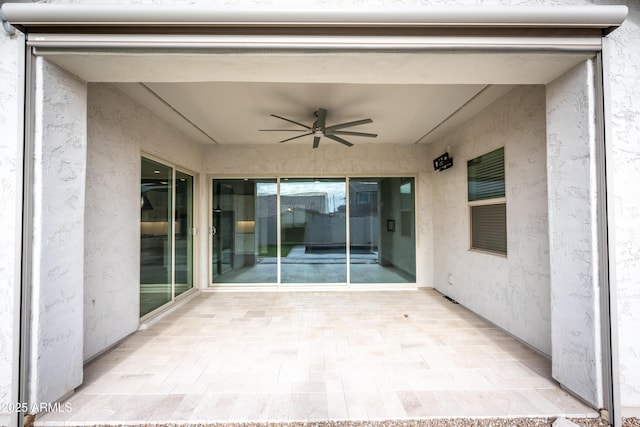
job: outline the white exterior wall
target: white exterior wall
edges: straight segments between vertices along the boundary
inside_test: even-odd
[[[491,321],[547,355],[551,354],[550,326],[548,229],[547,224],[545,102],[543,86],[524,86],[515,88],[454,131],[431,145],[429,159],[434,158],[446,152],[448,146],[455,166],[442,172],[429,172],[433,182],[434,284],[435,288]],[[467,161],[501,147],[505,148],[505,179],[506,183],[508,257],[469,250],[469,210],[467,200]],[[448,284],[448,274],[452,275],[452,285]]]
[[[611,126],[607,154],[608,204],[611,225],[609,239],[611,261],[610,270],[610,279],[617,289],[620,377],[622,406],[629,408],[622,414],[640,416],[640,290],[640,193],[638,189],[640,178],[640,2],[622,2],[629,7],[630,13],[623,25],[609,36],[609,46],[607,53],[610,71],[606,78],[610,91]]]
[[[88,94],[88,124],[87,184],[86,197],[84,300],[84,360],[91,358],[138,328],[139,321],[140,237],[140,162],[141,152],[152,155],[198,172],[201,170],[201,148],[152,113],[112,86],[101,84],[90,84]]]
[[[11,39],[4,34],[0,34],[0,136],[0,200],[0,220],[3,230],[0,234],[0,407],[5,408],[8,403],[16,400],[14,373],[18,362],[16,358],[18,331],[16,320],[19,312],[20,272],[21,267],[22,179],[22,147],[21,112],[22,94],[20,72],[22,67],[23,39],[19,34]],[[8,423],[9,413],[0,412],[0,426]]]
[[[273,177],[279,175],[304,177],[347,176],[375,177],[388,175],[399,176],[416,176],[416,238],[417,276],[418,286],[431,288],[433,273],[431,221],[431,187],[427,174],[428,168],[432,167],[427,155],[428,147],[423,145],[405,144],[357,144],[348,148],[330,141],[324,141],[316,150],[309,145],[291,144],[240,146],[204,146],[205,172],[215,177],[233,176],[238,177],[252,176]]]
[[[31,349],[29,367],[29,390],[30,402],[53,402],[72,391],[82,383],[83,370],[82,361],[82,327],[83,264],[86,146],[86,84],[54,65],[38,58],[36,63],[34,156],[33,179],[33,218],[31,312]]]
[[[602,352],[598,250],[597,205],[601,195],[597,194],[596,157],[597,140],[594,89],[594,68],[592,60],[578,66],[552,82],[546,87],[547,111],[547,165],[549,201],[549,244],[551,265],[552,375],[563,385],[589,402],[597,408],[603,406],[602,383]]]

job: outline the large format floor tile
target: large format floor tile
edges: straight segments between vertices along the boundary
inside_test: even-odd
[[[551,377],[549,361],[463,307],[450,303],[432,289],[415,291],[335,292],[203,293],[147,329],[134,334],[85,368],[84,383],[69,400],[72,411],[46,414],[36,421],[40,425],[119,423],[305,421],[344,420],[399,420],[435,417],[547,416],[597,417],[597,413],[565,393]]]

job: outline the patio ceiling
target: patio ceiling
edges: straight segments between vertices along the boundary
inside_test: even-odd
[[[35,54],[43,56],[89,82],[139,83],[122,89],[200,142],[227,144],[273,144],[284,137],[258,132],[259,128],[277,126],[269,114],[280,114],[308,124],[319,107],[328,108],[330,124],[368,117],[375,122],[361,130],[380,134],[361,143],[425,143],[479,111],[505,92],[505,85],[547,83],[600,50],[602,31],[619,26],[627,13],[626,7],[474,7],[384,8],[363,10],[359,8],[295,8],[252,5],[251,9],[212,6],[134,5],[112,7],[103,5],[34,5],[6,4],[2,10],[9,22],[28,34],[28,42]]]
[[[461,52],[299,52],[240,53],[128,54],[54,54],[47,58],[90,82],[114,82],[129,95],[197,141],[207,144],[272,144],[294,135],[290,132],[260,132],[259,129],[293,129],[297,127],[270,116],[276,114],[310,125],[313,121],[313,113],[320,107],[328,109],[327,124],[333,124],[370,117],[374,122],[350,130],[377,133],[377,138],[350,138],[354,144],[403,144],[428,143],[480,111],[517,84],[545,84],[591,56],[590,52],[561,53],[557,52],[495,53],[473,51]],[[308,144],[310,137],[289,142],[293,144]]]

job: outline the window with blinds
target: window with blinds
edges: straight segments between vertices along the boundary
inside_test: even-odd
[[[499,149],[491,152],[471,160],[467,161],[468,173],[468,200],[471,201],[485,200],[505,197],[504,158],[504,148]]]
[[[507,248],[506,207],[505,192],[504,147],[473,159],[467,162],[468,182],[468,199],[470,211],[471,249],[483,250],[506,255]]]

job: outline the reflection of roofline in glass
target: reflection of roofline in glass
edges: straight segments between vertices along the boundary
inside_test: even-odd
[[[310,181],[291,181],[281,182],[280,189],[280,195],[302,195],[320,193],[334,196],[338,199],[346,199],[346,186],[344,180],[338,181],[322,181],[318,182]],[[275,183],[257,183],[257,195],[275,195],[277,187]],[[315,191],[317,187],[320,191]]]

